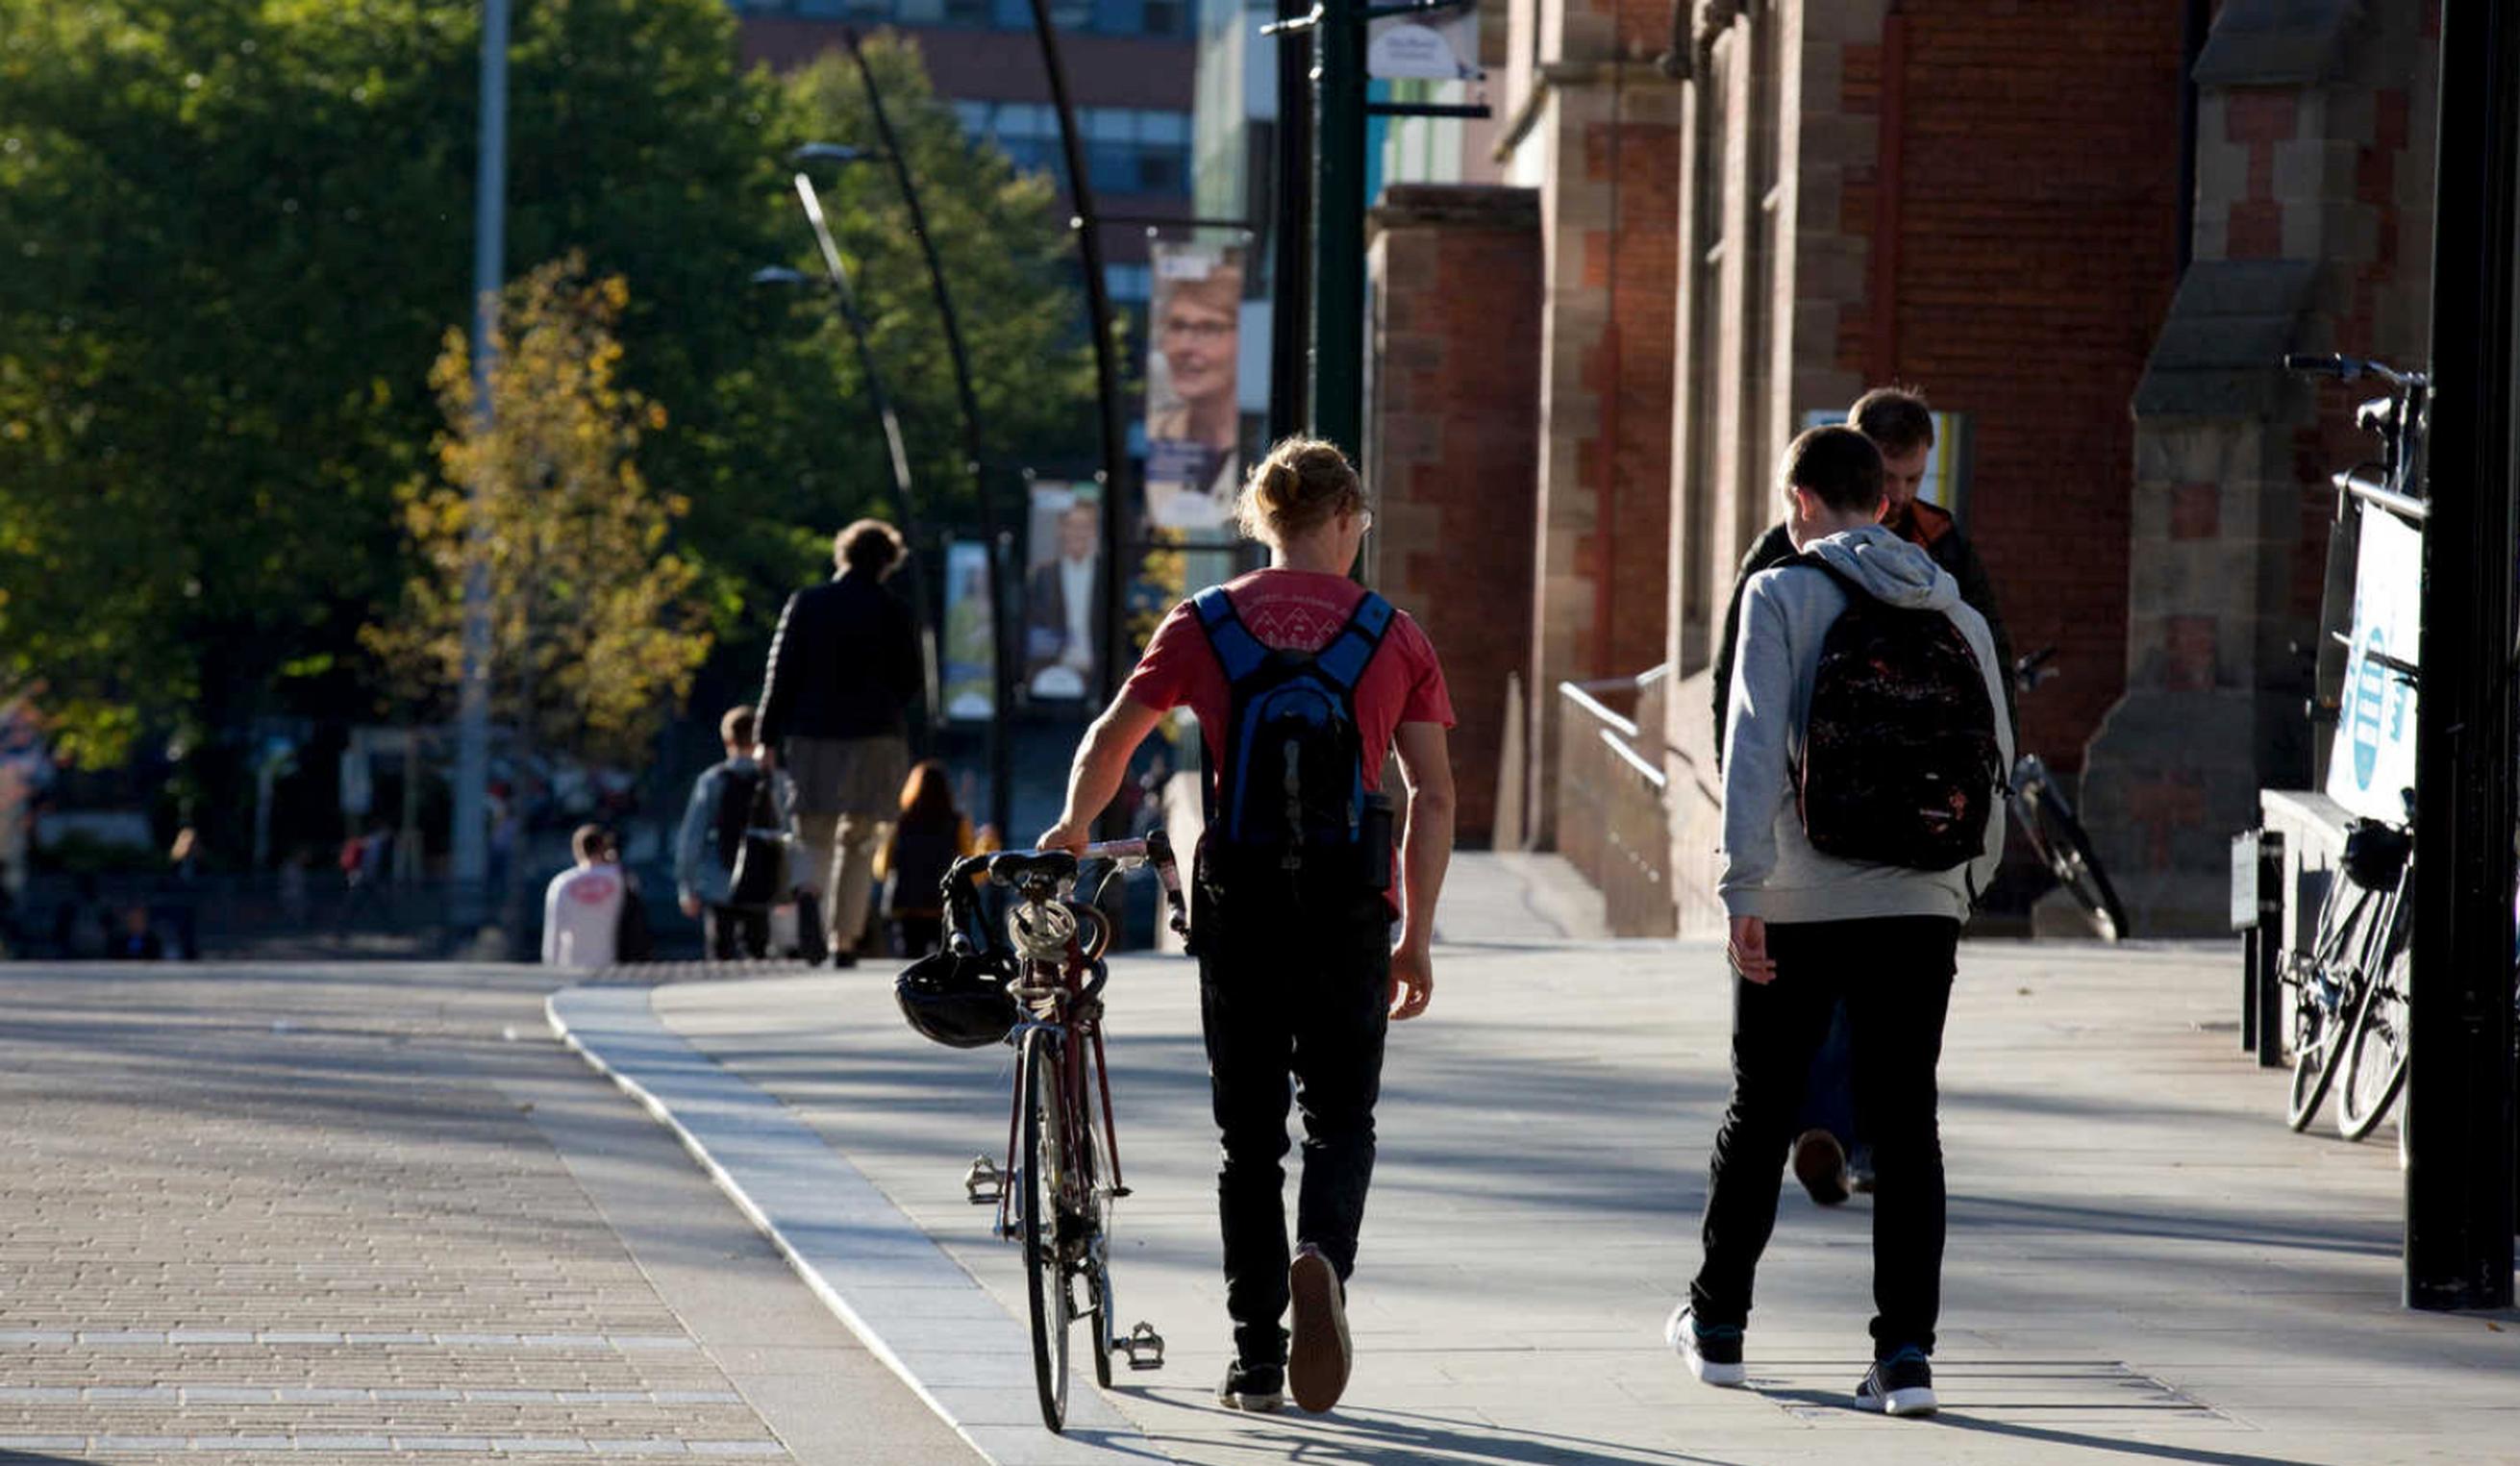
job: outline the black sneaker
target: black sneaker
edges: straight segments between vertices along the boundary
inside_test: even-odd
[[[1882,1412],[1892,1416],[1919,1416],[1932,1414],[1938,1408],[1928,1356],[1919,1349],[1908,1345],[1887,1357],[1876,1360],[1856,1391],[1856,1403],[1859,1408]]]
[[[1711,1386],[1737,1387],[1747,1383],[1742,1350],[1743,1330],[1738,1326],[1702,1324],[1685,1302],[1668,1318],[1665,1330],[1666,1344],[1680,1354],[1692,1376]]]
[[[1331,1263],[1309,1243],[1300,1249],[1289,1268],[1291,1332],[1289,1371],[1296,1403],[1308,1412],[1323,1413],[1334,1407],[1343,1394],[1351,1375],[1353,1356],[1350,1336],[1344,1313],[1344,1291]]]
[[[1792,1156],[1793,1173],[1817,1205],[1827,1207],[1841,1205],[1848,1197],[1850,1189],[1846,1155],[1833,1133],[1823,1129],[1806,1131],[1796,1141]]]
[[[1238,1361],[1230,1365],[1216,1395],[1219,1404],[1228,1409],[1249,1412],[1276,1412],[1282,1407],[1284,1371],[1281,1365],[1248,1365]]]

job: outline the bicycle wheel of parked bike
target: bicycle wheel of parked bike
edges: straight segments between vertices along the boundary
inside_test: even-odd
[[[2297,1132],[2306,1129],[2328,1093],[2342,1063],[2364,987],[2364,962],[2375,955],[2367,929],[2384,905],[2377,894],[2346,886],[2341,871],[2319,916],[2313,955],[2295,979],[2288,1039],[2294,1059],[2286,1112],[2288,1127]]]
[[[2063,797],[2045,777],[2023,780],[2016,789],[2025,831],[2038,855],[2058,882],[2086,911],[2101,938],[2118,942],[2130,929],[2124,909],[2091,846],[2089,838]]]
[[[1021,1134],[1022,1236],[1035,1379],[1044,1424],[1053,1432],[1062,1431],[1068,1387],[1068,1309],[1065,1266],[1060,1257],[1060,1194],[1065,1182],[1060,1139],[1066,1121],[1064,1097],[1060,1088],[1059,1037],[1050,1030],[1036,1028],[1025,1035],[1021,1054],[1021,1092],[1024,1096]]]
[[[2377,1126],[2400,1096],[2408,1071],[2408,982],[2411,890],[2402,891],[2385,951],[2374,958],[2375,977],[2366,985],[2350,1026],[2338,1081],[2337,1132],[2347,1139],[2362,1140]]]

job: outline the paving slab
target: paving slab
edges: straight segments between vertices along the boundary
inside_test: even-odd
[[[87,963],[0,967],[0,1459],[138,1461],[508,1458],[752,1456],[809,1463],[970,1461],[976,1457],[852,1340],[647,1116],[547,1038],[535,1020],[550,975],[524,967]]]
[[[1184,1461],[1925,1462],[2167,1460],[2243,1466],[2274,1462],[2520,1461],[2520,1316],[2414,1314],[2399,1307],[2400,1175],[2389,1130],[2361,1145],[2283,1130],[2281,1079],[2246,1062],[2228,1031],[2237,954],[2229,947],[1966,943],[1941,1075],[1953,1203],[1938,1380],[1946,1408],[1933,1422],[1888,1421],[1849,1407],[1868,1355],[1868,1203],[1820,1210],[1789,1184],[1750,1332],[1751,1389],[1700,1388],[1659,1345],[1659,1324],[1694,1265],[1707,1152],[1728,1090],[1729,988],[1711,944],[1514,941],[1439,949],[1434,1008],[1394,1032],[1379,1122],[1381,1148],[1351,1313],[1360,1358],[1348,1400],[1331,1416],[1244,1417],[1216,1410],[1208,1395],[1229,1355],[1212,1214],[1214,1153],[1191,963],[1178,958],[1123,958],[1106,995],[1121,1159],[1135,1193],[1116,1208],[1113,1261],[1123,1319],[1149,1318],[1172,1343],[1168,1365],[1100,1396],[1135,1433],[1086,1444]],[[670,987],[636,996],[662,1027],[793,1118],[972,1282],[906,1336],[923,1349],[960,1336],[985,1297],[1005,1319],[987,1349],[1021,1359],[1021,1261],[961,1194],[965,1165],[1003,1146],[1010,1055],[935,1048],[901,1025],[882,973],[860,971]],[[1021,1460],[1042,1434],[1013,1420],[967,1427],[964,1437],[995,1459]],[[920,1295],[897,1286],[870,1309]]]

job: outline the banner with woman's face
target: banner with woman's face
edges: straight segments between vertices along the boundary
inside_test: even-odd
[[[1152,284],[1146,431],[1148,519],[1156,529],[1212,530],[1229,523],[1238,483],[1239,416],[1238,376],[1238,327],[1242,299],[1243,252],[1240,246],[1158,242],[1151,247]]]

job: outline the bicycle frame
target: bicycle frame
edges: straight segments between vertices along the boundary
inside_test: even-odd
[[[1188,936],[1187,911],[1168,840],[1159,829],[1139,840],[1086,846],[1081,852],[1018,851],[961,860],[947,872],[943,891],[953,952],[970,956],[988,934],[971,919],[979,886],[1009,888],[1017,898],[1003,919],[1013,970],[1005,987],[1021,1014],[1007,1036],[1018,1054],[1004,1161],[993,1173],[983,1156],[965,1180],[974,1202],[995,1202],[997,1235],[1023,1240],[1030,1282],[1036,1375],[1045,1424],[1054,1432],[1064,1428],[1067,1330],[1072,1321],[1092,1315],[1097,1382],[1108,1386],[1110,1357],[1125,1354],[1132,1369],[1161,1368],[1164,1340],[1146,1322],[1119,1335],[1104,1223],[1104,1203],[1126,1195],[1099,998],[1110,975],[1103,958],[1116,933],[1093,897],[1075,899],[1084,860],[1108,862],[1104,882],[1123,869],[1152,864],[1162,879],[1174,930]],[[1091,1307],[1078,1309],[1075,1289],[1083,1285]]]

